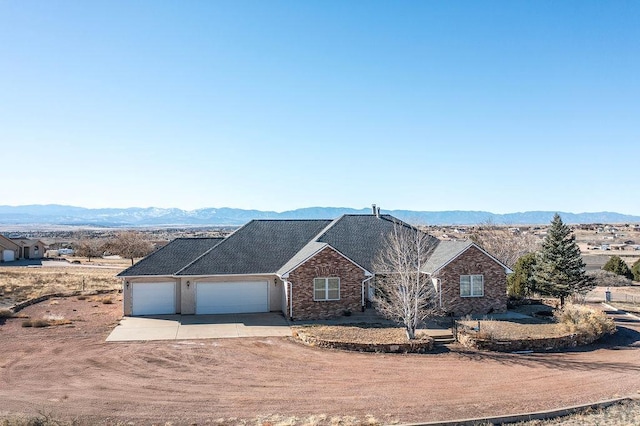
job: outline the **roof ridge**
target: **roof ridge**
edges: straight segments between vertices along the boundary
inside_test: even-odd
[[[334,226],[347,215],[345,213],[337,218],[331,220],[329,224],[320,231],[317,235],[312,238],[309,242],[315,241],[316,242],[320,242],[319,240]]]
[[[201,240],[208,239],[223,239],[226,237],[177,237],[173,240],[179,240],[177,239],[186,240],[190,240],[197,239]]]
[[[174,275],[178,275],[181,272],[189,267],[209,253],[216,248],[227,241],[234,236],[237,232],[246,227],[253,222],[258,221],[255,219],[251,220],[234,231],[226,237],[222,239],[222,241],[214,246],[207,250],[195,259],[174,273]]]
[[[168,243],[148,254],[148,255],[144,257],[145,259],[156,254],[161,251],[165,249],[174,241],[180,238],[175,238],[177,239],[172,240]],[[118,276],[124,273],[133,268],[137,265],[137,263],[128,267],[124,270],[117,274],[117,276]]]
[[[320,218],[314,219],[286,219],[268,218],[264,218],[262,219],[254,219],[247,223],[247,224],[251,222],[276,222],[297,221],[299,222],[304,221],[308,222],[312,221],[330,221],[334,219],[327,219],[329,218],[321,219]],[[244,227],[246,224],[242,226]]]

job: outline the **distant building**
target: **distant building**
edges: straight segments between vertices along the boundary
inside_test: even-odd
[[[8,262],[20,259],[40,259],[44,257],[46,246],[40,239],[18,238],[11,239],[4,236],[0,235],[0,262]]]

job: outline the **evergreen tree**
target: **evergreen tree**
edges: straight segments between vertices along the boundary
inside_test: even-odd
[[[607,262],[602,268],[603,270],[615,273],[615,274],[623,276],[632,280],[634,279],[634,274],[628,266],[620,256],[614,255]]]
[[[636,281],[640,281],[640,259],[633,264],[631,269],[633,274],[633,280]]]
[[[510,297],[527,297],[537,291],[535,280],[533,274],[536,261],[536,253],[529,253],[520,257],[516,262],[513,268],[514,272],[507,277],[507,290]]]
[[[563,223],[560,216],[556,213],[552,221],[542,245],[542,249],[538,252],[533,277],[538,286],[538,290],[543,294],[559,298],[561,306],[564,306],[565,297],[578,293],[584,294],[594,287],[593,279],[585,274],[585,264],[582,259],[579,247],[575,242],[575,238],[568,226]]]

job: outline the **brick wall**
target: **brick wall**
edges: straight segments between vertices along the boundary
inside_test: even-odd
[[[489,257],[476,247],[472,246],[461,255],[439,272],[437,277],[441,279],[443,307],[447,312],[452,312],[457,316],[472,314],[486,314],[491,312],[498,313],[505,312],[507,303],[506,286],[506,274],[503,267]],[[484,276],[484,297],[460,297],[460,275],[475,275],[480,274]]]
[[[335,318],[343,315],[345,310],[358,313],[362,308],[362,281],[366,278],[362,269],[355,265],[328,246],[291,273],[288,280],[292,283],[293,291],[293,318],[301,320]],[[313,279],[322,277],[340,277],[340,301],[314,301],[313,288]]]

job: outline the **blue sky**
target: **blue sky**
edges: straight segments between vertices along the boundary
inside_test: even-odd
[[[67,204],[89,207],[236,207],[279,211],[310,206],[366,207],[374,202],[386,209],[436,210],[484,210],[501,213],[531,210],[640,212],[637,190],[640,141],[640,1],[479,1],[457,2],[399,1],[0,1],[0,155],[5,184],[0,185],[0,205]]]

